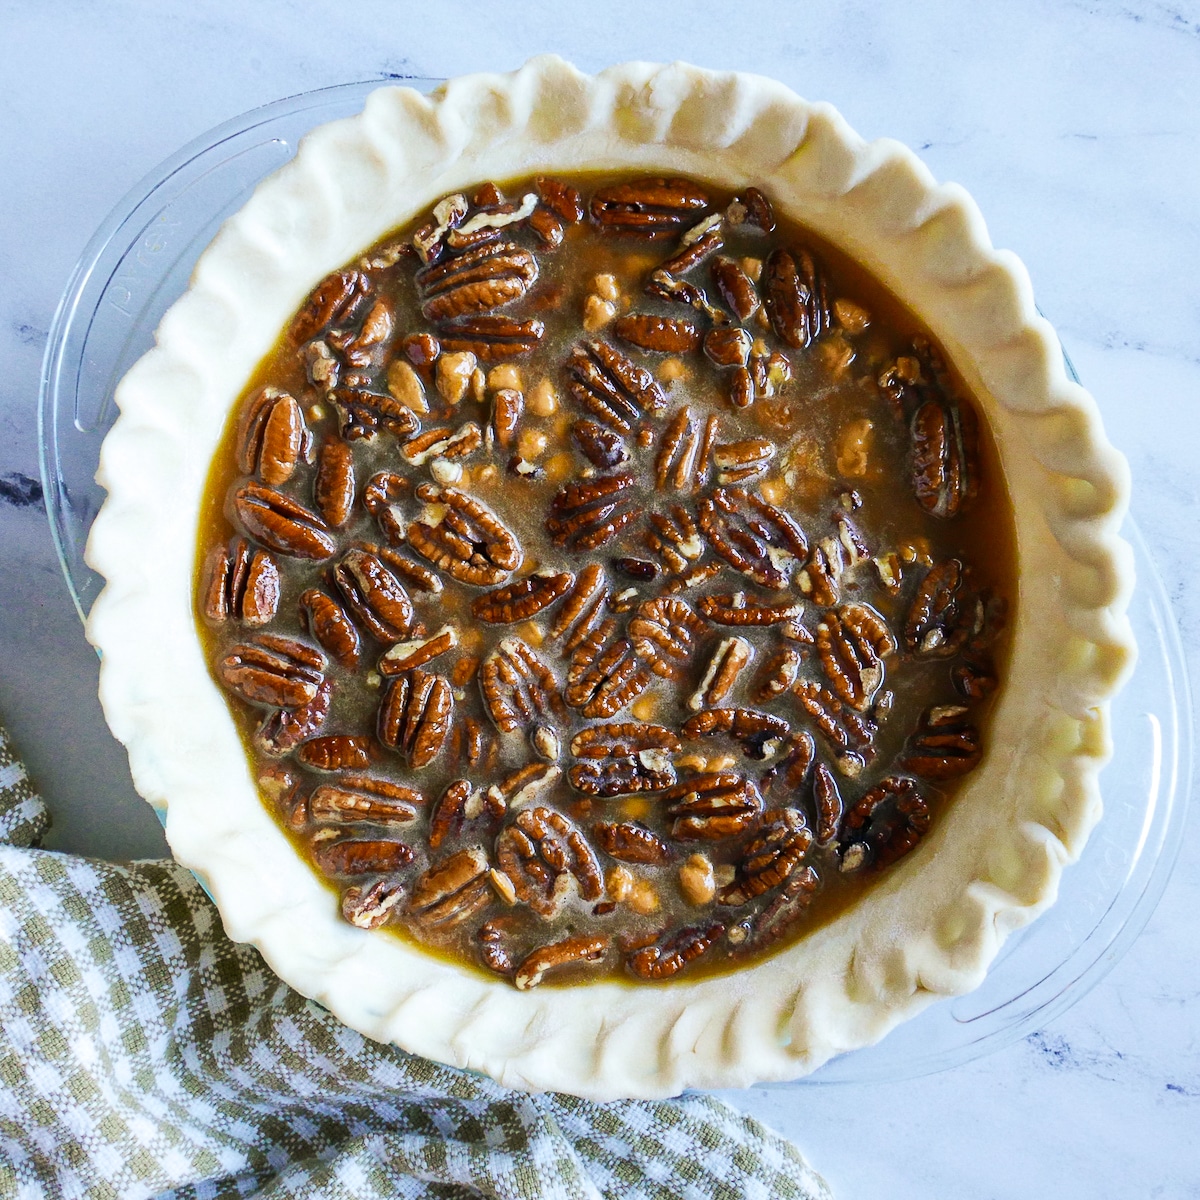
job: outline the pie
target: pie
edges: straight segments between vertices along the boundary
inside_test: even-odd
[[[1019,263],[991,248],[974,205],[893,143],[863,144],[833,112],[758,77],[629,64],[590,78],[545,57],[510,75],[455,79],[432,97],[381,88],[358,117],[318,129],[216,237],[148,354],[119,385],[120,418],[103,447],[100,478],[109,492],[88,552],[108,583],[88,622],[103,661],[100,696],[144,796],[164,810],[172,852],[209,885],[231,936],[256,944],[280,976],[367,1034],[522,1087],[615,1098],[794,1077],[879,1036],[933,999],[975,987],[1006,935],[1045,909],[1101,811],[1096,776],[1107,755],[1107,702],[1131,663],[1129,551],[1117,536],[1128,484],[1086,392],[1069,382]]]

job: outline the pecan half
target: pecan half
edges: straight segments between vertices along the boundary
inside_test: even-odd
[[[323,680],[326,661],[321,652],[298,641],[276,635],[262,633],[249,641],[233,646],[219,664],[219,674],[224,685],[250,703],[282,708],[299,708],[313,701]]]
[[[362,770],[369,766],[373,757],[371,739],[360,735],[334,734],[312,738],[302,743],[296,750],[296,758],[303,765],[314,770],[333,772],[344,770]]]
[[[447,838],[459,836],[467,825],[485,818],[490,821],[499,821],[504,815],[506,808],[505,803],[497,801],[482,790],[474,788],[468,779],[458,779],[449,784],[436,803],[431,813],[428,838],[430,850],[437,850]]]
[[[718,469],[718,483],[726,484],[751,479],[765,473],[776,452],[774,444],[766,438],[748,438],[736,442],[715,444],[712,448],[712,462]]]
[[[818,818],[817,841],[824,846],[837,837],[840,831],[843,811],[843,804],[836,778],[828,767],[823,763],[817,762],[813,768],[813,799]]]
[[[835,693],[843,702],[860,711],[866,711],[884,679],[884,659],[895,653],[896,645],[886,624],[878,613],[868,606],[855,603],[827,612],[817,626],[815,641],[822,667]]]
[[[733,593],[715,593],[702,597],[697,603],[697,608],[709,620],[720,625],[740,627],[764,627],[795,621],[803,614],[803,602],[789,602],[777,604],[764,603],[748,597],[741,591]]]
[[[627,955],[626,965],[633,974],[644,980],[660,980],[670,978],[678,974],[690,964],[713,948],[725,932],[725,925],[719,921],[703,926],[682,928],[661,941],[638,949]]]
[[[830,746],[838,755],[838,765],[844,774],[854,774],[874,755],[873,742],[877,729],[875,723],[867,715],[847,706],[830,690],[811,680],[800,680],[793,689],[802,707],[809,715]]]
[[[629,757],[650,751],[678,752],[683,746],[678,734],[664,726],[639,722],[627,721],[593,726],[576,733],[571,742],[570,751],[575,757],[592,759]]]
[[[584,716],[591,718],[610,718],[627,706],[649,686],[652,677],[639,661],[630,643],[624,639],[612,640],[617,625],[610,617],[581,639],[574,651],[568,668],[565,698],[568,705],[582,710]]]
[[[725,216],[730,225],[736,227],[747,227],[762,233],[769,233],[774,231],[776,224],[773,208],[765,194],[755,187],[749,187],[727,207]]]
[[[544,323],[536,318],[520,321],[502,314],[466,318],[439,326],[439,335],[442,346],[448,352],[472,352],[480,362],[490,362],[528,354],[537,347],[545,333]]]
[[[348,923],[365,930],[380,928],[397,914],[404,895],[403,887],[398,881],[381,878],[366,886],[352,885],[343,894],[341,904],[342,915]]]
[[[712,440],[716,430],[716,416],[709,417],[703,432],[692,424],[689,406],[683,405],[665,431],[655,465],[656,486],[660,491],[670,487],[676,490],[690,489],[697,490],[702,486],[708,469]]]
[[[697,639],[706,631],[706,626],[687,602],[677,597],[659,596],[642,602],[638,607],[636,615],[629,623],[629,632],[634,652],[657,674],[668,679],[679,679],[682,674],[682,663],[688,659],[695,647]]]
[[[688,305],[706,317],[716,326],[729,324],[729,318],[726,313],[712,304],[703,289],[694,284],[677,278],[664,268],[653,272],[645,286],[645,291],[649,294],[668,300]]]
[[[753,648],[744,638],[734,636],[722,640],[712,654],[708,667],[695,692],[688,698],[686,706],[691,712],[698,712],[703,708],[721,704],[729,696],[739,676],[753,656]]]
[[[602,619],[605,604],[609,594],[602,565],[591,563],[584,567],[578,574],[574,585],[562,603],[551,627],[551,637],[563,639],[563,649],[570,654],[587,635],[593,631]]]
[[[523,555],[516,537],[486,504],[455,488],[440,488],[431,484],[421,484],[417,489],[417,497],[427,505],[425,513],[408,526],[407,540],[419,554],[460,582],[482,587],[501,583],[520,565]]]
[[[683,735],[690,739],[707,735],[724,734],[732,736],[740,744],[746,756],[757,759],[768,758],[791,731],[787,721],[775,715],[757,710],[742,708],[717,708],[698,713],[685,722],[682,728]]]
[[[361,649],[361,639],[358,631],[339,603],[318,589],[308,589],[298,598],[302,625],[335,660],[349,668],[357,667]]]
[[[792,688],[796,681],[803,658],[801,652],[792,645],[782,645],[775,648],[761,666],[751,691],[752,698],[759,703],[771,702]]]
[[[719,891],[718,899],[721,904],[733,906],[741,905],[780,885],[799,867],[813,840],[803,813],[794,808],[785,808],[774,813],[748,845],[733,882]]]
[[[317,867],[327,875],[354,876],[368,874],[387,874],[395,872],[408,865],[414,859],[411,847],[397,840],[387,839],[348,839],[321,841],[313,847],[312,856]]]
[[[346,270],[330,274],[315,288],[293,320],[289,332],[290,340],[296,345],[306,342],[334,324],[343,324],[352,320],[374,290],[369,276],[358,270]]]
[[[907,752],[898,765],[923,779],[940,780],[952,778],[971,772],[983,756],[978,728],[967,720],[969,709],[960,705],[931,706],[923,715],[920,727],[909,742]]]
[[[336,546],[322,518],[285,494],[258,483],[250,482],[236,489],[233,498],[233,506],[237,519],[246,532],[270,548],[290,556],[319,560],[331,557]]]
[[[913,455],[912,474],[914,493],[922,508],[936,517],[952,518],[967,507],[978,491],[978,465],[977,426],[973,410],[966,404],[944,404],[935,399],[921,405],[913,415],[911,429]]]
[[[768,255],[763,267],[762,284],[766,311],[775,333],[792,348],[804,348],[831,328],[833,321],[826,285],[811,254],[803,248],[792,252],[778,247]]]
[[[297,746],[320,731],[328,714],[332,698],[332,684],[328,679],[322,678],[315,695],[308,703],[295,708],[283,708],[266,715],[255,732],[254,745],[266,755],[281,756],[289,753]]]
[[[813,867],[805,867],[789,876],[776,893],[752,921],[750,944],[757,950],[761,950],[782,938],[806,912],[820,885],[820,879]]]
[[[650,829],[636,822],[598,822],[592,826],[593,838],[605,853],[619,861],[648,865],[664,865],[672,860],[672,852],[668,843]]]
[[[854,872],[869,862],[879,867],[890,865],[915,847],[928,828],[930,821],[928,806],[913,780],[902,776],[888,776],[864,794],[846,814],[843,823],[843,834],[840,844],[842,873]]]
[[[525,295],[538,276],[537,260],[531,252],[511,242],[496,242],[472,249],[440,263],[423,267],[416,273],[416,282],[420,292],[422,313],[429,320],[436,321],[489,312]]]
[[[603,231],[617,233],[632,233],[650,237],[668,236],[693,221],[710,203],[708,196],[696,185],[687,179],[674,178],[670,179],[641,179],[600,188],[593,194],[590,205],[591,218]]]
[[[447,625],[432,636],[393,644],[379,660],[377,665],[380,675],[387,677],[394,676],[425,665],[458,645],[458,634],[455,627]]]
[[[753,316],[760,306],[758,294],[753,281],[737,263],[727,257],[717,257],[711,267],[713,281],[721,297],[740,322],[746,322]],[[745,366],[745,357],[738,365]]]
[[[504,828],[497,839],[496,852],[499,865],[512,882],[519,900],[547,919],[557,915],[572,890],[577,890],[584,901],[598,900],[603,893],[603,883],[599,865],[594,852],[578,829],[563,815],[550,809],[539,806],[521,810],[513,822]]]
[[[484,659],[479,672],[480,691],[489,714],[499,730],[507,734],[529,726],[540,717],[550,718],[561,712],[561,700],[553,673],[531,648],[519,637],[512,636],[502,639],[498,646]]]
[[[257,475],[268,485],[277,486],[290,479],[307,448],[310,436],[298,403],[290,394],[268,385],[260,389],[246,403],[239,423],[238,438],[238,466],[245,475]]]
[[[518,966],[513,976],[513,982],[518,990],[527,990],[538,985],[549,972],[561,971],[569,967],[602,962],[610,945],[608,937],[600,935],[577,935],[534,949]]]
[[[652,314],[628,314],[617,319],[613,326],[614,333],[621,340],[645,350],[671,354],[685,353],[699,347],[700,335],[695,324],[689,320],[662,317]]]
[[[647,546],[658,554],[669,569],[676,572],[683,572],[704,554],[705,544],[697,524],[690,513],[681,505],[674,505],[668,514],[652,512],[648,517],[652,530],[646,533],[644,539]]]
[[[556,545],[569,547],[577,551],[592,550],[604,545],[641,514],[641,509],[629,505],[628,499],[622,494],[634,486],[635,478],[631,473],[574,482],[557,493],[551,504],[551,514],[546,521],[546,526]]]
[[[439,863],[430,866],[413,884],[408,911],[419,924],[426,927],[449,926],[459,924],[484,909],[491,901],[492,895],[488,873],[490,864],[485,850],[480,846],[462,849]]]
[[[419,769],[428,765],[440,754],[448,738],[452,718],[453,696],[449,683],[443,676],[425,672],[418,668],[408,674],[397,677],[389,684],[379,711],[378,734],[381,742],[405,757],[411,769]]]
[[[457,429],[443,427],[427,430],[403,443],[400,450],[401,457],[412,466],[422,466],[434,458],[457,459],[467,457],[483,445],[483,437],[477,422],[466,422]]]
[[[308,799],[309,816],[313,821],[349,823],[364,822],[380,825],[406,825],[414,822],[425,803],[423,795],[415,790],[387,780],[364,776],[342,778],[336,783],[319,785]]]
[[[515,812],[525,807],[553,789],[562,775],[561,769],[553,763],[530,762],[512,772],[499,782],[488,788],[486,796],[490,812]]]
[[[414,627],[415,611],[407,591],[383,560],[375,547],[350,548],[332,570],[332,577],[349,611],[358,623],[380,642],[393,643],[403,639]]]
[[[585,214],[583,199],[579,191],[570,185],[550,177],[540,176],[534,182],[541,203],[565,225],[573,225],[581,222]]]
[[[573,348],[567,362],[570,392],[585,408],[605,424],[621,433],[628,433],[646,411],[656,411],[665,405],[665,395],[651,374],[605,342],[589,341]]]
[[[211,553],[206,570],[207,581],[204,587],[203,613],[208,620],[218,622],[235,619],[249,626],[260,626],[272,620],[277,612],[280,592],[279,571],[274,561],[265,550],[252,546],[244,537],[232,540],[228,548],[218,547]]]
[[[920,584],[905,621],[904,638],[906,647],[917,654],[944,657],[958,653],[971,634],[979,603],[978,598],[970,587],[969,571],[959,559],[951,558],[933,566]]]
[[[410,408],[402,404],[389,394],[372,392],[361,388],[341,387],[330,392],[330,398],[340,415],[340,435],[345,441],[369,440],[386,431],[400,439],[411,437],[419,428],[419,419]]]
[[[314,499],[317,507],[329,528],[340,529],[346,525],[352,512],[355,498],[356,486],[352,451],[346,443],[336,438],[327,438],[322,445],[318,455],[317,471],[314,482]]]
[[[472,602],[471,611],[477,619],[494,624],[506,624],[524,620],[548,608],[569,591],[575,583],[574,573],[544,571],[478,597]]]
[[[572,424],[572,435],[579,449],[592,464],[601,468],[612,468],[620,465],[629,459],[629,452],[622,437],[615,432],[591,420],[580,420]]]
[[[763,776],[761,780],[762,791],[771,792],[778,781],[782,780],[789,792],[794,792],[800,788],[806,779],[815,759],[815,744],[812,735],[806,731],[798,731],[789,738],[787,752]]]
[[[681,782],[664,792],[661,798],[667,805],[666,812],[673,820],[672,835],[679,840],[716,840],[737,835],[756,824],[763,809],[763,799],[754,781],[732,772],[702,773]]]
[[[746,368],[753,344],[750,336],[745,330],[738,327],[714,327],[705,335],[703,346],[705,354],[714,365],[724,368]],[[735,400],[735,407],[746,407],[750,401],[739,403]]]
[[[651,751],[635,757],[617,758],[607,761],[587,760],[574,764],[568,772],[569,781],[576,790],[591,797],[608,798],[646,792],[660,792],[676,784],[677,775],[669,760]]]
[[[404,523],[398,501],[409,493],[410,485],[408,479],[392,471],[380,471],[371,476],[363,490],[363,505],[374,518],[389,542],[395,545],[404,542]]]
[[[785,587],[793,565],[807,554],[807,540],[802,529],[792,517],[742,488],[722,487],[700,502],[698,512],[699,525],[713,551],[737,570],[762,586],[777,589]]]

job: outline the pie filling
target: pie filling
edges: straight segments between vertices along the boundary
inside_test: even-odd
[[[919,843],[984,753],[989,711],[1006,656],[1005,611],[1015,598],[1013,519],[991,440],[950,363],[916,318],[860,266],[804,228],[781,218],[757,188],[735,196],[689,180],[623,176],[532,179],[451,196],[317,285],[243,393],[212,467],[201,520],[196,602],[202,641],[243,736],[265,802],[357,927],[389,929],[435,953],[524,987],[609,977],[649,983],[742,967],[831,919]]]

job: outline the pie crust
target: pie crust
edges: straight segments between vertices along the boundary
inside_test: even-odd
[[[830,105],[808,103],[777,82],[751,75],[630,62],[590,77],[547,55],[512,73],[458,77],[429,97],[395,86],[373,92],[360,116],[319,127],[223,228],[199,260],[189,290],[164,316],[153,348],[118,385],[120,417],[104,443],[98,477],[109,496],[92,529],[87,561],[108,580],[89,617],[88,637],[102,653],[100,697],[113,733],[126,745],[137,790],[164,815],[172,853],[207,884],[231,938],[256,945],[280,977],[365,1034],[524,1089],[556,1089],[599,1099],[666,1096],[687,1087],[730,1087],[799,1077],[841,1052],[870,1044],[935,999],[977,987],[1006,937],[1053,903],[1063,867],[1077,857],[1102,810],[1097,776],[1109,754],[1108,701],[1131,667],[1135,649],[1125,610],[1133,581],[1132,554],[1117,532],[1127,504],[1128,467],[1106,441],[1093,398],[1066,378],[1056,334],[1036,311],[1026,270],[1012,254],[993,249],[977,206],[959,186],[938,184],[912,152],[894,141],[863,142]],[[918,848],[844,913],[776,955],[728,975],[647,988],[607,982],[519,992],[386,935],[354,929],[339,917],[337,899],[297,854],[260,800],[227,701],[210,676],[195,629],[192,596],[199,508],[210,462],[232,404],[292,313],[319,279],[444,195],[482,180],[583,169],[650,170],[767,191],[776,205],[863,262],[927,324],[963,376],[993,432],[1015,511],[1019,596],[1007,679],[992,718],[989,751],[943,819]]]

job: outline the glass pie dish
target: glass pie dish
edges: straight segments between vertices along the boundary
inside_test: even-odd
[[[877,1045],[837,1058],[809,1078],[814,1082],[901,1078],[964,1062],[1035,1028],[1078,998],[1103,975],[1142,927],[1160,893],[1179,843],[1190,760],[1190,712],[1183,663],[1167,601],[1131,520],[1125,530],[1135,548],[1139,583],[1130,616],[1141,633],[1141,657],[1134,676],[1113,705],[1115,759],[1105,772],[1106,813],[1079,860],[1064,876],[1058,901],[1040,920],[1011,936],[980,989],[930,1007]],[[75,271],[56,316],[47,351],[40,410],[43,476],[54,537],[76,605],[85,616],[101,582],[83,562],[83,546],[103,493],[92,481],[101,441],[115,414],[111,396],[117,380],[150,345],[161,315],[185,287],[192,265],[226,216],[240,207],[258,181],[293,155],[297,138],[315,125],[358,110],[376,81],[297,96],[237,118],[178,153],[140,185],[99,230]]]

